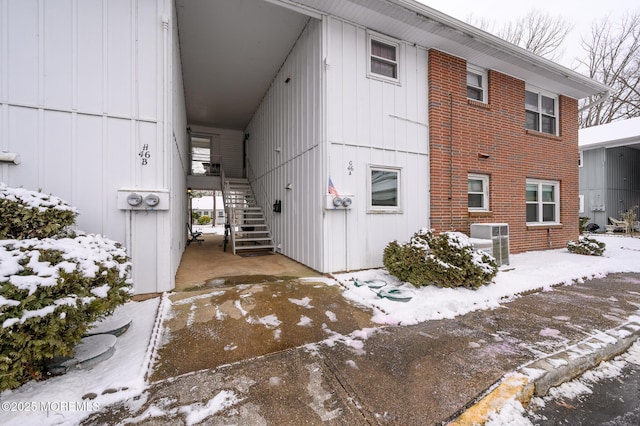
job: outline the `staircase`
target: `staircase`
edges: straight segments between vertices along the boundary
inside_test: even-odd
[[[253,191],[247,179],[230,179],[224,181],[223,197],[229,230],[230,243],[234,254],[241,252],[245,254],[256,254],[275,251],[275,245],[264,216],[262,208],[256,204]]]

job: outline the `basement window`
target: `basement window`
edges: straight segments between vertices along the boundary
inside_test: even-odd
[[[368,76],[385,80],[397,83],[399,82],[399,60],[400,44],[384,37],[372,34],[368,34],[368,45],[367,47],[369,60],[368,63]]]

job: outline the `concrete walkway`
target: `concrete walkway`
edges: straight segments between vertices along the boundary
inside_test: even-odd
[[[115,424],[132,420],[144,425],[207,424],[211,425],[388,424],[417,425],[444,424],[459,418],[459,424],[482,422],[489,411],[511,396],[527,399],[534,392],[544,393],[550,384],[568,379],[601,361],[625,350],[640,334],[640,276],[636,274],[615,274],[605,278],[523,296],[494,310],[473,312],[450,320],[429,321],[415,326],[375,328],[367,322],[370,314],[364,309],[346,303],[336,287],[290,278],[233,286],[217,281],[201,284],[200,288],[173,294],[173,315],[166,321],[169,343],[159,351],[159,360],[147,391],[139,399],[119,404],[89,418],[84,424]],[[526,379],[513,384],[513,372],[522,373]]]

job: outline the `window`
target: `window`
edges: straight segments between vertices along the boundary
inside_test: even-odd
[[[543,93],[535,89],[527,88],[525,94],[526,129],[537,131],[554,135],[557,135],[557,115],[558,117],[557,106],[558,103],[557,96],[549,94]]]
[[[526,180],[526,222],[529,224],[542,224],[559,223],[560,212],[559,199],[559,182],[552,181]]]
[[[398,61],[400,46],[399,44],[383,38],[369,34],[368,37],[368,54],[369,58],[368,71],[368,76],[381,78],[395,82],[399,82],[399,61]]]
[[[584,151],[579,151],[579,158],[578,165],[579,167],[583,167],[584,161]]]
[[[468,179],[468,211],[489,211],[489,176],[485,175],[469,174]]]
[[[400,198],[401,180],[401,169],[397,168],[380,166],[375,166],[369,165],[369,180],[368,184],[370,190],[369,211],[392,212],[401,212]]]
[[[482,102],[487,103],[486,89],[487,75],[486,71],[476,67],[469,65],[467,69],[467,78],[466,82],[467,86],[467,98],[470,99]]]
[[[220,175],[220,156],[218,155],[220,143],[220,135],[191,134],[190,138],[191,150],[191,164],[190,175]]]

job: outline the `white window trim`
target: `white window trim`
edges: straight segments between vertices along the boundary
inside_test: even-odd
[[[538,187],[538,201],[534,203],[538,205],[538,215],[539,221],[535,222],[525,222],[529,226],[539,226],[560,225],[560,182],[556,181],[533,179],[526,179],[526,184],[536,184]],[[542,207],[545,203],[542,201],[541,186],[544,185],[553,185],[555,188],[554,194],[555,198],[554,202],[555,206],[555,213],[554,211],[555,221],[551,222],[546,222],[542,221],[543,215],[543,211]],[[531,202],[526,202],[526,204],[534,204]]]
[[[473,65],[467,64],[467,73],[471,73],[479,75],[482,77],[482,86],[480,87],[472,86],[478,88],[482,90],[482,102],[471,98],[466,98],[476,102],[480,102],[486,104],[488,103],[488,96],[487,83],[488,75],[487,70]],[[466,86],[468,87],[468,83]]]
[[[538,112],[540,121],[539,123],[539,128],[538,132],[541,133],[557,136],[559,135],[560,119],[560,112],[559,97],[557,94],[543,90],[534,86],[526,85],[525,90],[531,92],[538,94]],[[555,120],[555,132],[551,133],[543,132],[542,129],[541,117],[542,117],[541,99],[541,95],[550,98],[554,98],[555,112],[554,116]],[[525,104],[525,112],[526,110],[526,102]],[[534,131],[536,130],[529,129],[528,130]]]
[[[579,151],[579,161],[578,165],[579,167],[583,167],[584,165],[584,151]]]
[[[367,77],[369,78],[397,84],[400,84],[401,64],[400,65],[402,54],[401,47],[401,43],[398,41],[382,35],[370,32],[367,32]],[[371,50],[371,41],[374,40],[396,48],[396,62],[395,60],[397,78],[393,78],[383,75],[375,73],[371,71],[371,59],[372,55]],[[383,59],[388,62],[393,62],[387,59]]]
[[[584,213],[584,195],[580,194],[579,197],[579,213]]]
[[[368,164],[367,167],[367,213],[403,213],[402,206],[403,197],[402,196],[402,167],[387,166]],[[372,205],[372,191],[371,172],[377,170],[391,172],[395,172],[398,174],[397,183],[397,206],[376,206]]]
[[[472,207],[468,206],[468,211],[473,212],[486,212],[490,211],[489,196],[489,175],[479,174],[474,174],[470,173],[468,176],[468,180],[470,179],[479,180],[483,181],[483,186],[484,190],[482,194],[483,196],[483,207],[480,208],[476,207]]]

